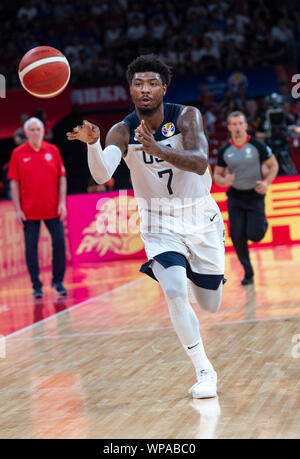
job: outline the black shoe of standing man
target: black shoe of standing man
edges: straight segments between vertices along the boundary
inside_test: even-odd
[[[32,294],[32,296],[34,299],[38,299],[43,298],[43,293],[41,287],[37,287],[39,288],[35,288]]]
[[[246,285],[250,285],[254,283],[254,281],[253,276],[245,276],[243,280],[241,281],[241,285],[245,286]]]
[[[56,282],[58,283],[52,283],[52,287],[58,294],[62,296],[66,296],[68,293],[67,291],[61,282]]]

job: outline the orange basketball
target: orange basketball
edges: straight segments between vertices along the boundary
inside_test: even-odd
[[[23,57],[19,65],[19,75],[20,81],[24,89],[29,93],[34,96],[42,98],[49,98],[54,97],[61,93],[64,90],[68,83],[70,78],[70,66],[65,56],[58,50],[52,47],[46,46],[39,46],[28,51]]]

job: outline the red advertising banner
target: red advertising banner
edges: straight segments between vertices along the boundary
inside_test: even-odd
[[[139,217],[136,201],[133,196],[133,191],[120,190],[115,192],[83,195],[74,195],[68,197],[68,214],[67,223],[69,238],[69,245],[72,256],[72,262],[99,261],[106,261],[120,259],[137,258],[145,256],[143,243],[138,230],[139,224]]]
[[[145,257],[144,247],[139,232],[139,217],[136,200],[133,195],[133,191],[120,190],[115,192],[108,193],[73,195],[67,197],[68,216],[65,225],[65,229],[67,244],[67,259],[69,263],[109,261],[120,259],[139,258]],[[300,243],[300,176],[278,177],[269,188],[266,198],[266,211],[269,227],[263,240],[258,243],[250,243],[249,247],[265,247]],[[0,280],[26,271],[24,256],[24,247],[22,226],[16,222],[13,206],[11,202],[1,202],[0,207]],[[212,194],[220,207],[225,225],[226,251],[233,250],[228,219],[226,190],[213,185]],[[39,245],[39,256],[41,269],[51,266],[51,245],[50,238],[46,229],[43,224]]]
[[[11,201],[0,202],[0,282],[5,279],[11,276],[23,273],[27,270],[25,262],[25,251],[22,224],[17,222],[13,205]],[[41,269],[48,268],[51,264],[52,255],[50,234],[43,223],[41,229],[38,248],[39,252],[39,263]],[[70,252],[67,243],[67,259],[70,260]]]
[[[121,83],[119,84],[113,84],[93,87],[75,88],[71,90],[71,100],[72,108],[76,110],[84,110],[107,109],[130,107],[131,100],[128,85]]]
[[[262,247],[284,245],[288,245],[300,242],[300,176],[280,177],[276,178],[269,188],[265,200],[265,210],[268,222],[268,229],[263,240],[258,243],[249,242],[249,247]],[[233,250],[233,245],[230,236],[229,220],[228,218],[226,189],[213,185],[212,188],[212,195],[220,207],[224,221],[225,227],[225,242],[226,250]]]

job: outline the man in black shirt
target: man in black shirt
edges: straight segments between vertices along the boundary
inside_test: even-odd
[[[248,126],[245,116],[242,112],[236,111],[228,115],[227,126],[231,137],[229,141],[219,149],[217,164],[214,171],[214,180],[217,185],[225,187],[231,187],[227,190],[228,200],[228,208],[231,238],[238,257],[245,270],[245,276],[242,281],[242,285],[252,284],[254,275],[250,260],[247,240],[258,242],[263,238],[267,229],[267,223],[264,210],[264,198],[269,185],[277,175],[279,165],[270,148],[247,133]],[[262,164],[266,164],[268,172],[263,180],[262,173]]]

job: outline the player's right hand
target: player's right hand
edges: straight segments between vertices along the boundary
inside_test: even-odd
[[[96,143],[96,142],[100,136],[100,131],[99,127],[85,120],[84,119],[83,125],[77,126],[73,129],[73,132],[68,132],[66,133],[68,140],[79,140],[83,142],[91,144]]]
[[[233,184],[235,176],[235,174],[227,174],[225,177],[225,186],[231,186]]]

